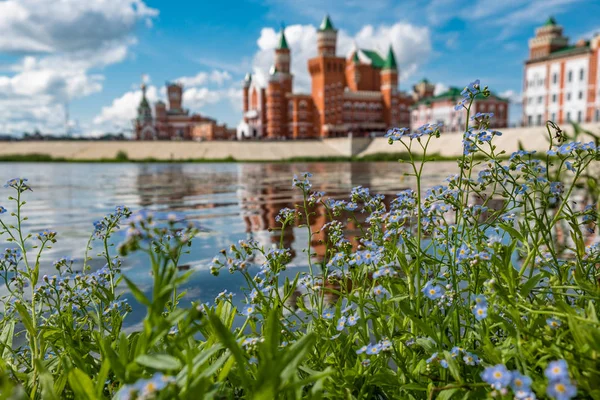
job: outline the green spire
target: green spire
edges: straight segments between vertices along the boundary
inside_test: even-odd
[[[321,31],[335,30],[335,29],[332,23],[328,14],[324,17],[324,18],[319,28],[320,32]]]
[[[553,18],[555,17],[550,16],[544,24],[544,26],[556,26],[557,24],[555,19]]]
[[[360,63],[360,60],[358,54],[358,50],[355,50],[353,53],[352,59],[353,63],[358,64]]]
[[[146,97],[146,85],[142,83],[141,87],[142,91],[142,98],[138,107],[138,119],[142,120],[146,119],[151,118],[151,109],[148,101]]]
[[[282,23],[282,25],[280,33],[279,41],[277,49],[289,49],[289,48],[285,35],[285,27]]]
[[[384,71],[388,69],[397,70],[397,65],[394,53],[391,44],[388,51],[387,57],[384,63],[383,67]]]

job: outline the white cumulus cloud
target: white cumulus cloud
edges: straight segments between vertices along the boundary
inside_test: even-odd
[[[231,80],[232,78],[229,72],[221,70],[214,70],[210,72],[200,72],[196,75],[191,77],[181,77],[175,80],[185,86],[183,87],[192,87],[204,85],[208,83],[213,83],[218,85],[222,85],[226,82]]]
[[[388,48],[392,44],[400,70],[400,80],[407,79],[422,65],[426,62],[432,50],[430,32],[427,27],[421,27],[402,22],[391,25],[382,25],[378,26],[366,25],[355,34],[351,35],[344,30],[339,30],[337,44],[337,55],[347,57],[356,43],[360,48],[377,50],[384,58],[387,54]],[[286,38],[290,47],[292,60],[291,71],[295,78],[294,83],[295,88],[300,91],[308,91],[310,87],[310,77],[307,67],[308,60],[317,55],[317,28],[312,25],[290,25],[285,30]],[[259,49],[255,54],[253,60],[254,71],[261,82],[266,81],[268,71],[273,63],[274,50],[277,45],[279,32],[271,28],[263,28],[257,42]]]
[[[65,132],[65,103],[101,91],[104,83],[102,68],[122,61],[127,57],[129,48],[137,41],[132,34],[137,22],[151,19],[157,15],[158,11],[147,6],[143,0],[63,0],[59,1],[37,0],[0,0],[0,52],[12,53],[19,60],[6,67],[6,72],[0,75],[0,100],[1,114],[0,133],[17,133],[38,128],[44,133]]]

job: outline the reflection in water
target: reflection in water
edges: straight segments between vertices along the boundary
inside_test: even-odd
[[[4,180],[19,176],[28,178],[34,190],[27,194],[26,213],[30,218],[23,227],[28,233],[48,229],[57,230],[59,242],[46,254],[41,273],[53,274],[52,262],[63,256],[73,256],[81,261],[92,227],[92,223],[113,210],[115,205],[128,205],[132,210],[146,209],[161,213],[175,212],[185,219],[199,223],[204,230],[181,261],[196,271],[187,286],[187,300],[210,301],[224,288],[236,293],[245,283],[239,275],[222,274],[217,278],[211,277],[207,266],[219,251],[242,239],[254,238],[266,247],[276,246],[283,237],[283,246],[291,248],[295,258],[285,274],[292,275],[305,269],[308,263],[307,254],[301,250],[307,248],[308,234],[304,228],[289,227],[282,233],[275,219],[280,209],[285,207],[292,208],[302,200],[300,191],[292,189],[292,176],[307,171],[313,173],[313,190],[325,192],[336,199],[347,197],[354,186],[370,187],[372,193],[384,194],[386,204],[401,190],[414,187],[414,178],[404,175],[409,172],[409,165],[397,163],[326,163],[176,164],[51,164],[4,163],[0,178]],[[146,291],[151,283],[147,260],[139,255],[135,255],[124,261],[124,272]],[[456,163],[426,163],[423,184],[424,189],[441,184],[448,175],[456,171]],[[311,242],[316,261],[321,261],[325,255],[325,231],[313,237]],[[317,231],[325,221],[324,209],[317,209],[310,223],[313,231]],[[360,232],[355,222],[348,222],[349,239],[356,248],[354,237]],[[12,205],[5,201],[10,191],[0,187],[0,204],[10,209]],[[95,269],[101,267],[104,261],[96,259],[92,264]],[[364,223],[365,214],[356,213],[358,223]],[[125,234],[121,232],[114,237],[115,242],[121,241]],[[575,197],[581,204],[587,204],[582,194]],[[0,246],[13,247],[6,243],[0,237]],[[502,203],[493,205],[487,204],[492,208],[502,207]],[[474,198],[474,203],[482,202]]]
[[[217,278],[209,274],[208,266],[213,257],[222,249],[251,236],[267,247],[277,245],[282,237],[280,229],[275,219],[281,208],[292,208],[302,200],[298,190],[293,190],[291,183],[293,175],[308,171],[314,174],[313,182],[315,190],[321,190],[336,198],[347,197],[352,187],[360,185],[371,188],[373,192],[391,195],[412,184],[403,175],[408,167],[397,163],[360,163],[230,164],[68,164],[52,163],[46,164],[4,163],[0,179],[5,180],[15,177],[27,177],[34,191],[27,193],[26,213],[30,218],[24,225],[24,231],[34,233],[44,229],[57,230],[59,241],[46,254],[42,261],[41,274],[55,274],[52,263],[63,256],[72,257],[81,262],[94,221],[113,211],[116,205],[127,205],[133,210],[148,209],[163,215],[172,211],[185,219],[199,223],[203,230],[181,262],[196,271],[187,285],[187,301],[210,301],[222,290],[238,291],[246,282],[238,275],[223,274]],[[291,248],[295,258],[285,274],[291,276],[305,269],[308,263],[307,254],[301,250],[307,247],[308,237],[305,228],[287,227],[283,233],[283,245]],[[124,273],[146,291],[150,290],[151,278],[147,260],[138,253],[124,260]],[[449,167],[437,167],[430,170],[431,185],[438,183],[446,176]],[[312,240],[317,259],[323,259],[325,248],[321,242],[325,237],[323,232]],[[310,221],[313,231],[321,227],[325,217],[322,210],[316,210],[317,216]],[[5,202],[10,192],[0,186],[0,204],[10,209],[12,205]],[[102,267],[105,262],[97,257],[90,263],[94,269]],[[115,244],[124,239],[124,231],[113,236]],[[133,321],[141,319],[138,308],[134,307]],[[0,246],[11,247],[0,238]]]

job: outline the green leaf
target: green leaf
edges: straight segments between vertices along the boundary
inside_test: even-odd
[[[460,375],[460,371],[457,363],[455,358],[452,357],[449,352],[445,351],[443,352],[444,356],[444,357],[448,364],[448,369],[450,373],[454,378],[457,382],[462,382],[462,379]]]
[[[443,390],[437,395],[436,400],[448,400],[461,389],[457,388],[453,388],[451,389]]]
[[[144,354],[146,355],[141,355],[136,358],[135,362],[141,365],[158,370],[177,370],[181,369],[182,365],[179,359],[167,354]]]
[[[100,371],[95,378],[96,382],[96,386],[95,390],[98,397],[101,397],[104,390],[105,383],[108,377],[110,370],[110,361],[106,359],[102,361]]]
[[[1,354],[1,358],[5,360],[9,358],[13,344],[14,333],[14,329],[16,321],[12,320],[7,322],[4,328],[0,334],[0,343],[4,348]]]
[[[214,332],[224,346],[230,350],[238,365],[238,371],[243,384],[249,391],[252,386],[250,379],[246,370],[246,362],[240,347],[232,333],[225,327],[219,317],[213,313],[210,313],[208,317],[211,325],[213,328]]]
[[[37,367],[40,372],[39,379],[43,399],[54,400],[58,400],[58,397],[55,391],[54,384],[54,379],[52,375],[42,364],[39,360],[36,360]]]
[[[21,318],[21,321],[25,327],[28,333],[33,337],[35,337],[35,329],[31,317],[26,308],[21,302],[17,302],[16,304],[15,302],[15,307],[17,310]]]
[[[411,391],[415,390],[420,391],[427,391],[427,387],[423,386],[422,384],[416,383],[411,383],[407,384],[400,386],[400,390]]]
[[[137,301],[146,306],[149,307],[151,304],[150,300],[146,297],[144,293],[129,279],[125,276],[123,276],[130,290]]]
[[[525,299],[529,294],[537,285],[544,277],[542,273],[541,273],[532,277],[523,284],[521,288],[521,294]]]
[[[69,372],[68,378],[69,384],[75,395],[75,398],[80,399],[85,399],[90,400],[97,399],[94,389],[94,385],[88,375],[79,369],[75,368]]]

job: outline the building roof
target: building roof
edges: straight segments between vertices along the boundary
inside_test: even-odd
[[[320,31],[335,30],[335,29],[332,23],[328,14],[326,14],[319,28]]]
[[[551,16],[546,20],[546,21],[543,26],[556,26],[557,24],[556,20]]]
[[[429,104],[440,101],[445,101],[449,100],[456,101],[463,95],[461,95],[462,89],[454,87],[450,87],[448,90],[440,94],[424,98],[415,103],[415,106],[421,104]],[[508,100],[497,95],[492,92],[488,98],[478,97],[477,100],[482,100],[493,99],[503,101],[508,101]]]
[[[397,65],[394,53],[391,45],[390,45],[386,59],[383,66],[383,69],[390,69],[397,70]]]
[[[360,51],[370,59],[371,63],[372,66],[376,68],[382,68],[384,67],[385,61],[381,56],[380,54],[375,51],[371,50],[361,49]]]
[[[282,26],[279,37],[279,41],[278,44],[277,49],[289,49],[289,48],[285,35],[285,28],[286,27]]]
[[[524,63],[529,64],[547,61],[547,60],[572,56],[588,53],[590,50],[590,45],[588,41],[584,46],[572,45],[563,47],[563,48],[556,50],[545,56],[528,60]]]
[[[361,62],[360,61],[358,54],[358,51],[355,50],[353,53],[352,58],[353,63],[357,64]]]

